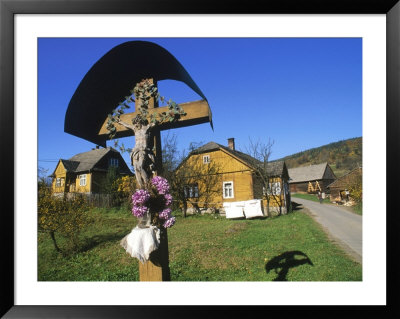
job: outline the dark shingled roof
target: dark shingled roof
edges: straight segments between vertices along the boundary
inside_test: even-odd
[[[325,163],[300,167],[288,169],[289,175],[290,179],[291,177],[290,183],[304,182],[308,181],[319,180],[323,179],[325,171],[327,167],[328,163],[325,162]]]
[[[61,159],[61,161],[63,164],[65,169],[70,172],[74,172],[80,164],[79,161],[74,161]]]
[[[80,163],[74,171],[75,172],[80,172],[87,171],[94,168],[95,164],[109,152],[112,151],[119,153],[119,152],[112,148],[98,148],[100,149],[96,149],[86,152],[77,154],[70,158],[69,161],[78,162]]]
[[[262,163],[253,157],[245,153],[236,150],[232,150],[232,149],[226,146],[214,142],[210,142],[198,148],[191,152],[191,154],[198,154],[216,150],[222,149],[238,158],[253,168],[255,165],[262,165]],[[267,170],[269,174],[273,176],[277,176],[282,175],[285,165],[285,161],[276,161],[272,162],[267,162]]]
[[[77,173],[83,172],[91,170],[95,170],[106,171],[106,168],[101,168],[95,166],[105,156],[111,151],[116,156],[123,161],[119,167],[120,173],[132,175],[132,173],[129,169],[125,162],[118,151],[111,147],[95,149],[90,151],[77,154],[67,160],[63,159],[60,159],[64,166],[64,167],[68,172]],[[49,176],[54,176],[54,173]]]
[[[349,186],[358,176],[362,176],[362,167],[358,167],[341,177],[336,180],[327,186],[329,188],[345,188]]]
[[[274,175],[272,176],[277,176],[282,174],[284,170],[285,164],[286,163],[282,160],[283,161],[278,161],[268,162],[267,171],[268,169],[269,174]]]

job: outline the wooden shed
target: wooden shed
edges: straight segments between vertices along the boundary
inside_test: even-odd
[[[328,192],[327,186],[336,180],[336,177],[328,163],[321,163],[321,164],[292,168],[288,170],[289,176],[289,183],[291,192],[309,193],[314,194],[320,192]]]
[[[356,183],[361,183],[362,179],[362,167],[357,167],[359,168],[354,169],[347,174],[339,178],[332,183],[327,186],[330,191],[330,198],[331,202],[342,203],[346,203],[350,201],[352,196],[351,191],[352,186]]]

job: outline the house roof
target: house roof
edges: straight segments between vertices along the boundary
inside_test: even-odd
[[[90,151],[77,154],[67,160],[61,158],[60,160],[63,164],[65,169],[69,172],[78,173],[87,171],[92,170],[105,170],[105,169],[97,167],[96,166],[103,157],[110,153],[117,157],[123,161],[120,166],[120,172],[124,174],[132,174],[132,173],[127,166],[121,155],[118,151],[111,147],[95,149]],[[55,172],[53,172],[51,176],[55,176]]]
[[[238,158],[249,166],[253,167],[256,165],[262,165],[262,163],[253,157],[245,153],[236,150],[232,150],[232,149],[226,146],[214,142],[210,142],[196,149],[189,154],[189,156],[192,154],[198,154],[212,151],[220,149],[224,150],[228,153]],[[277,176],[282,175],[285,167],[285,161],[275,161],[273,162],[267,162],[267,170],[269,174],[273,176]]]
[[[94,168],[95,164],[109,152],[111,151],[115,152],[119,154],[119,152],[112,148],[101,148],[97,149],[94,149],[90,151],[82,153],[77,154],[70,158],[69,161],[75,162],[79,162],[79,165],[72,171],[76,172],[80,172],[87,171]]]
[[[278,161],[268,162],[268,166],[267,169],[270,173],[272,175],[276,175],[274,176],[280,175],[283,173],[285,165],[285,163],[282,159],[281,161]]]
[[[361,167],[357,167],[348,173],[339,178],[327,186],[329,188],[346,188],[353,182],[356,177],[362,175],[362,169]]]
[[[78,167],[80,163],[79,161],[74,161],[61,159],[60,161],[63,163],[64,167],[67,171],[75,171]]]
[[[328,164],[327,162],[324,163],[300,167],[288,169],[288,171],[290,179],[290,183],[303,182],[323,179],[325,172],[327,168]]]

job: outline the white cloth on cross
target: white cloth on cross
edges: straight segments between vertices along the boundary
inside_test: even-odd
[[[133,257],[137,258],[143,263],[149,260],[150,255],[153,251],[157,249],[160,243],[160,229],[155,226],[151,226],[148,228],[139,228],[137,225],[130,233],[121,240],[121,246]]]

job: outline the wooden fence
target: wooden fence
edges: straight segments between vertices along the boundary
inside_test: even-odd
[[[66,198],[68,199],[72,199],[76,197],[77,196],[85,196],[85,197],[89,203],[91,205],[95,207],[102,207],[109,208],[113,206],[113,199],[111,194],[92,194],[72,193],[66,193]]]

